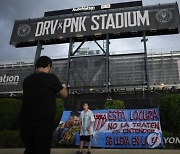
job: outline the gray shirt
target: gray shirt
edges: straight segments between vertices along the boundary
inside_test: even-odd
[[[80,115],[80,119],[82,124],[82,128],[80,132],[81,137],[82,135],[85,136],[92,135],[93,133],[93,125],[90,129],[90,131],[85,130],[87,129],[87,128],[90,124],[90,123],[95,121],[95,119],[92,111],[90,110],[86,111],[88,112],[83,112],[85,111],[83,110]]]

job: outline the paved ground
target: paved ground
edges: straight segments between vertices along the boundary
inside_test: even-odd
[[[140,149],[93,149],[92,152],[92,154],[180,154],[180,149],[178,150],[168,150],[162,149],[164,150],[160,149],[146,149],[148,150]],[[52,149],[52,150],[51,154],[74,154],[76,153],[78,149]],[[23,149],[0,149],[0,154],[23,154]],[[88,150],[84,150],[84,154],[86,154],[86,151]]]

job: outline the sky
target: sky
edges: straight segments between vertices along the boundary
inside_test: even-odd
[[[57,10],[66,9],[83,6],[90,6],[103,4],[116,3],[131,1],[132,0],[0,0],[0,61],[6,61],[17,60],[24,61],[24,59],[33,59],[35,55],[36,47],[15,48],[15,47],[9,44],[9,42],[11,35],[15,19],[16,20],[31,18],[36,18],[43,17],[45,11],[50,11]],[[154,36],[148,37],[147,48],[151,51],[161,52],[165,50],[180,50],[180,34],[173,35],[159,36]],[[143,49],[143,45],[141,42],[141,38],[131,38],[127,39],[110,40],[110,51],[112,54],[117,53],[128,53],[142,51]],[[53,45],[43,46],[44,50],[42,51],[42,55],[46,55],[52,58],[60,58],[68,55],[68,44],[62,44],[60,45]],[[144,5],[152,5],[160,3],[168,3],[177,2],[174,0],[142,0]],[[99,49],[93,42],[88,42],[82,47],[88,47],[91,49]],[[180,6],[180,0],[177,0],[177,1]],[[74,47],[78,46],[77,42]],[[102,44],[102,41],[99,42]]]

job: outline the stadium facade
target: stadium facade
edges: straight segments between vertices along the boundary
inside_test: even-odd
[[[105,55],[101,54],[96,54],[94,55],[81,55],[71,57],[71,63],[69,71],[70,73],[68,84],[69,89],[71,93],[85,93],[102,92],[106,92],[105,85]],[[147,84],[145,78],[144,53],[134,53],[132,54],[126,54],[110,55],[109,58],[109,89],[118,91],[119,90],[125,89],[130,91],[135,89],[143,91],[147,89]],[[147,70],[149,78],[150,90],[157,89],[169,89],[173,88],[180,89],[180,51],[169,51],[171,52],[157,53],[149,53],[148,56],[148,70]],[[17,62],[15,63],[6,63],[0,64],[0,93],[3,94],[22,94],[22,85],[24,78],[30,74],[34,72],[34,66],[33,62]],[[52,73],[56,74],[62,82],[66,83],[67,64],[68,60],[66,57],[61,59],[54,59],[53,62],[54,63]]]
[[[170,51],[169,53],[155,54],[157,53],[148,54],[146,42],[148,41],[147,36],[179,34],[179,27],[180,23],[179,12],[179,8],[177,3],[173,3],[143,6],[142,1],[134,1],[132,2],[119,3],[113,4],[92,6],[46,12],[43,18],[16,20],[15,21],[10,41],[10,44],[18,48],[22,47],[37,46],[34,62],[38,59],[41,54],[42,46],[56,44],[69,43],[69,47],[68,58],[53,60],[54,65],[53,72],[59,77],[61,81],[67,84],[69,89],[70,94],[66,103],[69,108],[78,108],[82,106],[81,102],[92,100],[95,108],[96,101],[108,99],[115,96],[114,92],[120,96],[119,92],[134,91],[136,96],[137,91],[141,91],[144,99],[144,92],[149,92],[157,90],[172,90],[179,89],[180,82],[179,63],[180,56],[179,51]],[[1,94],[22,94],[22,82],[25,77],[34,71],[34,63],[21,62],[17,63],[0,65],[0,78]],[[144,45],[144,53],[137,53],[114,55],[110,55],[109,45],[111,39],[141,37]],[[104,54],[90,55],[77,55],[83,44],[88,41],[94,41]],[[104,48],[96,41],[103,40],[106,42]],[[79,46],[74,50],[74,42],[81,42]],[[130,97],[126,94],[126,98]]]

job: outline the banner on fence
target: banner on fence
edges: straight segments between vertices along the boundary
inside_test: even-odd
[[[163,145],[162,130],[161,130],[159,110],[157,107],[152,109],[128,109],[124,110],[120,109],[98,110],[93,111],[95,119],[95,122],[93,127],[94,131],[92,143],[92,147],[113,148],[161,148]],[[79,121],[80,119],[77,113],[69,111],[64,111],[60,122],[59,129],[60,137],[57,141],[60,143],[73,144],[79,145]]]

